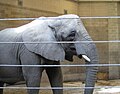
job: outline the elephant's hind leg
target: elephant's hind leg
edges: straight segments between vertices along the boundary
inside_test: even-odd
[[[48,67],[47,69],[46,67],[46,72],[48,76],[51,86],[51,87],[55,88],[59,88],[57,89],[53,89],[53,94],[63,94],[63,88],[62,90],[63,85],[63,81],[62,72],[60,67],[51,67],[53,68]],[[59,65],[60,63],[59,62],[55,63]]]
[[[0,87],[1,87],[3,87],[4,83],[2,82],[0,82]],[[3,89],[1,88],[0,90],[0,94],[3,94]]]

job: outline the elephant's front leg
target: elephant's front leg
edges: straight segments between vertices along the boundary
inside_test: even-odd
[[[39,67],[33,67],[35,66],[31,67],[26,66],[22,67],[22,70],[24,78],[26,82],[26,84],[28,88],[28,94],[38,94],[39,92],[40,83],[43,69]],[[24,65],[36,65],[40,64],[40,57],[39,57],[33,53],[30,52],[26,50],[25,49],[24,53],[22,53],[20,57],[21,61],[21,64]]]
[[[42,74],[42,71],[38,68],[31,67],[29,68],[24,69],[23,75],[24,74],[25,74],[24,77],[26,82],[27,88],[28,86],[27,92],[28,90],[28,94],[39,94],[40,83]]]
[[[46,70],[46,72],[48,76],[51,86],[51,87],[56,88],[60,88],[58,89],[53,89],[53,94],[63,94],[63,88],[62,90],[63,86],[63,81],[62,72],[60,67],[47,67]],[[55,65],[60,65],[60,62],[54,62]]]

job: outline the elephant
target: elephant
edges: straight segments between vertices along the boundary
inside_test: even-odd
[[[0,65],[60,65],[60,62],[65,60],[72,61],[73,61],[73,56],[75,55],[79,57],[80,59],[83,58],[86,62],[86,64],[97,64],[99,63],[98,54],[96,46],[93,42],[91,37],[90,37],[81,20],[79,16],[74,14],[68,14],[66,15],[62,15],[55,17],[40,17],[34,20],[27,24],[18,27],[12,28],[8,28],[0,31]],[[0,69],[0,87],[3,87],[5,82],[6,83],[11,85],[14,84],[20,81],[25,81],[27,87],[40,87],[40,82],[43,70],[45,70],[48,76],[51,86],[52,87],[63,87],[63,80],[61,68],[57,66],[58,67],[33,67],[35,66],[27,67],[24,66],[20,67],[9,67],[1,66]],[[89,66],[87,67],[86,68],[86,76],[85,87],[94,87],[96,80],[96,75],[98,70],[98,66]],[[28,94],[38,94],[39,90],[40,89],[28,89]],[[63,94],[63,88],[61,89],[53,89],[53,94]],[[92,88],[85,88],[84,93],[85,94],[92,94],[94,89]],[[0,94],[3,94],[3,89],[0,89]]]

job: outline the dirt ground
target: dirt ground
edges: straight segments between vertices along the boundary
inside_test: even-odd
[[[99,80],[98,82],[97,80],[96,87],[98,86],[102,88],[98,88],[94,90],[94,94],[120,94],[120,86],[119,88],[120,84],[120,80],[113,80],[107,81]],[[4,89],[4,94],[27,94],[26,90],[22,89]],[[81,82],[65,82],[64,85],[64,87],[82,87],[85,85]],[[83,89],[73,89],[71,90],[64,90],[64,94],[83,94],[84,89],[83,91]],[[50,90],[40,90],[40,94],[52,94],[52,91]],[[48,87],[49,87],[49,84],[47,83],[43,83],[42,82],[41,87],[45,87],[43,86]],[[110,88],[106,87],[107,88],[103,88],[106,86],[112,86]],[[22,87],[23,86],[25,85],[18,85]]]

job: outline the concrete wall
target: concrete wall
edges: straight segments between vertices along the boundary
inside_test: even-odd
[[[57,13],[64,14],[64,10],[67,10],[69,12],[67,13],[72,13],[76,14],[77,12],[77,3],[65,0],[34,0],[34,4],[32,1],[33,0],[24,0],[24,2],[23,6],[26,7],[37,9],[48,11],[56,12]]]
[[[0,3],[13,5],[18,5],[18,0],[0,0]]]
[[[33,9],[24,7],[20,7],[12,5],[0,3],[0,18],[12,18],[27,17],[37,17],[35,18],[42,16],[57,16],[61,14],[59,14],[54,12],[48,11],[47,12],[42,10]],[[0,21],[0,29],[3,29],[9,27],[14,27],[30,22],[28,21]]]
[[[118,34],[119,37],[119,41],[120,39],[120,19],[118,19],[118,26],[119,36]],[[120,1],[118,4],[118,16],[120,16]],[[120,57],[120,51],[120,50],[119,51],[118,57],[119,56]],[[119,48],[118,49],[120,49],[120,44],[119,42]],[[120,58],[119,59],[118,59],[120,62]],[[120,71],[119,73],[120,76]],[[120,68],[118,69],[120,70]]]
[[[108,35],[109,35],[108,39],[111,40],[119,40],[119,31],[118,27],[119,29],[118,24],[118,19],[108,19],[108,25],[109,23],[108,28],[108,32],[109,30]],[[112,64],[119,64],[119,59],[118,61],[119,57],[119,43],[109,43],[109,63]],[[109,67],[109,79],[112,79],[119,78],[119,67]],[[110,6],[113,6],[111,7],[110,8],[109,13],[110,15],[117,16],[118,14],[118,3],[110,3]]]

